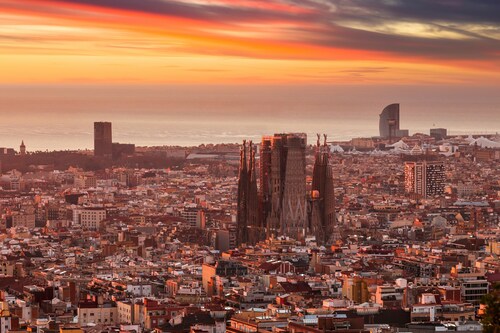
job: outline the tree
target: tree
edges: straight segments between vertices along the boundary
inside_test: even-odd
[[[483,333],[500,333],[500,283],[497,282],[489,293],[483,297],[482,302],[485,306],[485,311],[482,319],[483,329]]]

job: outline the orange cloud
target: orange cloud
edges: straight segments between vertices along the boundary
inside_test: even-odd
[[[342,13],[333,13],[331,17],[325,15],[308,0],[304,6],[283,2],[251,0],[181,1],[166,2],[155,8],[150,0],[138,3],[128,0],[122,2],[96,1],[29,0],[17,1],[0,0],[1,15],[7,18],[0,25],[0,46],[3,51],[3,63],[11,65],[2,80],[52,81],[54,76],[63,81],[74,78],[117,81],[170,82],[237,82],[252,77],[255,81],[276,82],[335,82],[339,80],[368,83],[387,82],[420,82],[431,83],[496,82],[499,77],[492,68],[500,69],[499,48],[490,45],[487,38],[460,38],[446,41],[418,35],[403,29],[394,33],[364,31],[353,23],[330,23],[329,18],[341,17]],[[179,66],[169,72],[170,77],[165,78],[165,70],[150,71],[141,63],[147,63],[164,68]],[[344,68],[366,68],[375,66],[387,68],[382,72],[366,71],[350,72]],[[105,68],[110,62],[140,68],[139,72],[129,68]],[[454,51],[467,46],[475,48],[476,54],[466,49],[460,54]],[[27,59],[34,65],[30,73],[25,72]],[[80,72],[79,67],[87,69],[86,75]],[[194,10],[211,9],[207,13]],[[423,26],[422,33],[431,34]]]

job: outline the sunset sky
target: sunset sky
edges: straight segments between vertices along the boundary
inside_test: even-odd
[[[500,0],[490,0],[262,0],[0,0],[0,83],[135,83],[144,84],[167,83],[224,83],[251,84],[255,83],[280,84],[294,83],[420,85],[436,84],[500,86]]]

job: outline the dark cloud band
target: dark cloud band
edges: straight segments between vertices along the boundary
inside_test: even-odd
[[[136,12],[178,17],[228,25],[248,32],[249,27],[242,27],[242,23],[258,23],[265,30],[266,25],[277,21],[290,23],[290,27],[281,30],[277,41],[316,45],[327,47],[374,51],[406,56],[413,56],[436,59],[491,60],[498,61],[500,53],[500,0],[307,0],[254,0],[256,5],[260,2],[263,6],[250,6],[247,2],[243,5],[236,0],[219,3],[161,0],[55,0],[61,3],[85,5]],[[366,27],[381,27],[393,25],[398,23],[415,23],[422,24],[429,28],[434,35],[430,38],[410,32],[403,34],[387,29],[383,31],[369,31]],[[281,10],[273,8],[272,4],[283,5],[301,10]],[[356,23],[363,23],[363,29],[356,28]],[[460,38],[449,38],[451,32]],[[487,33],[477,32],[487,29]]]

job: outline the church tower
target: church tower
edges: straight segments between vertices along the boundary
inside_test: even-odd
[[[20,155],[25,155],[26,153],[26,147],[24,143],[24,140],[22,140],[22,142],[20,146]]]
[[[316,239],[319,245],[326,245],[331,244],[336,219],[335,210],[335,202],[332,166],[330,164],[330,149],[327,143],[327,138],[324,134],[324,142],[321,146],[320,139],[320,135],[318,134],[313,175],[312,189],[310,197],[310,217],[309,215],[311,233],[316,236]]]

